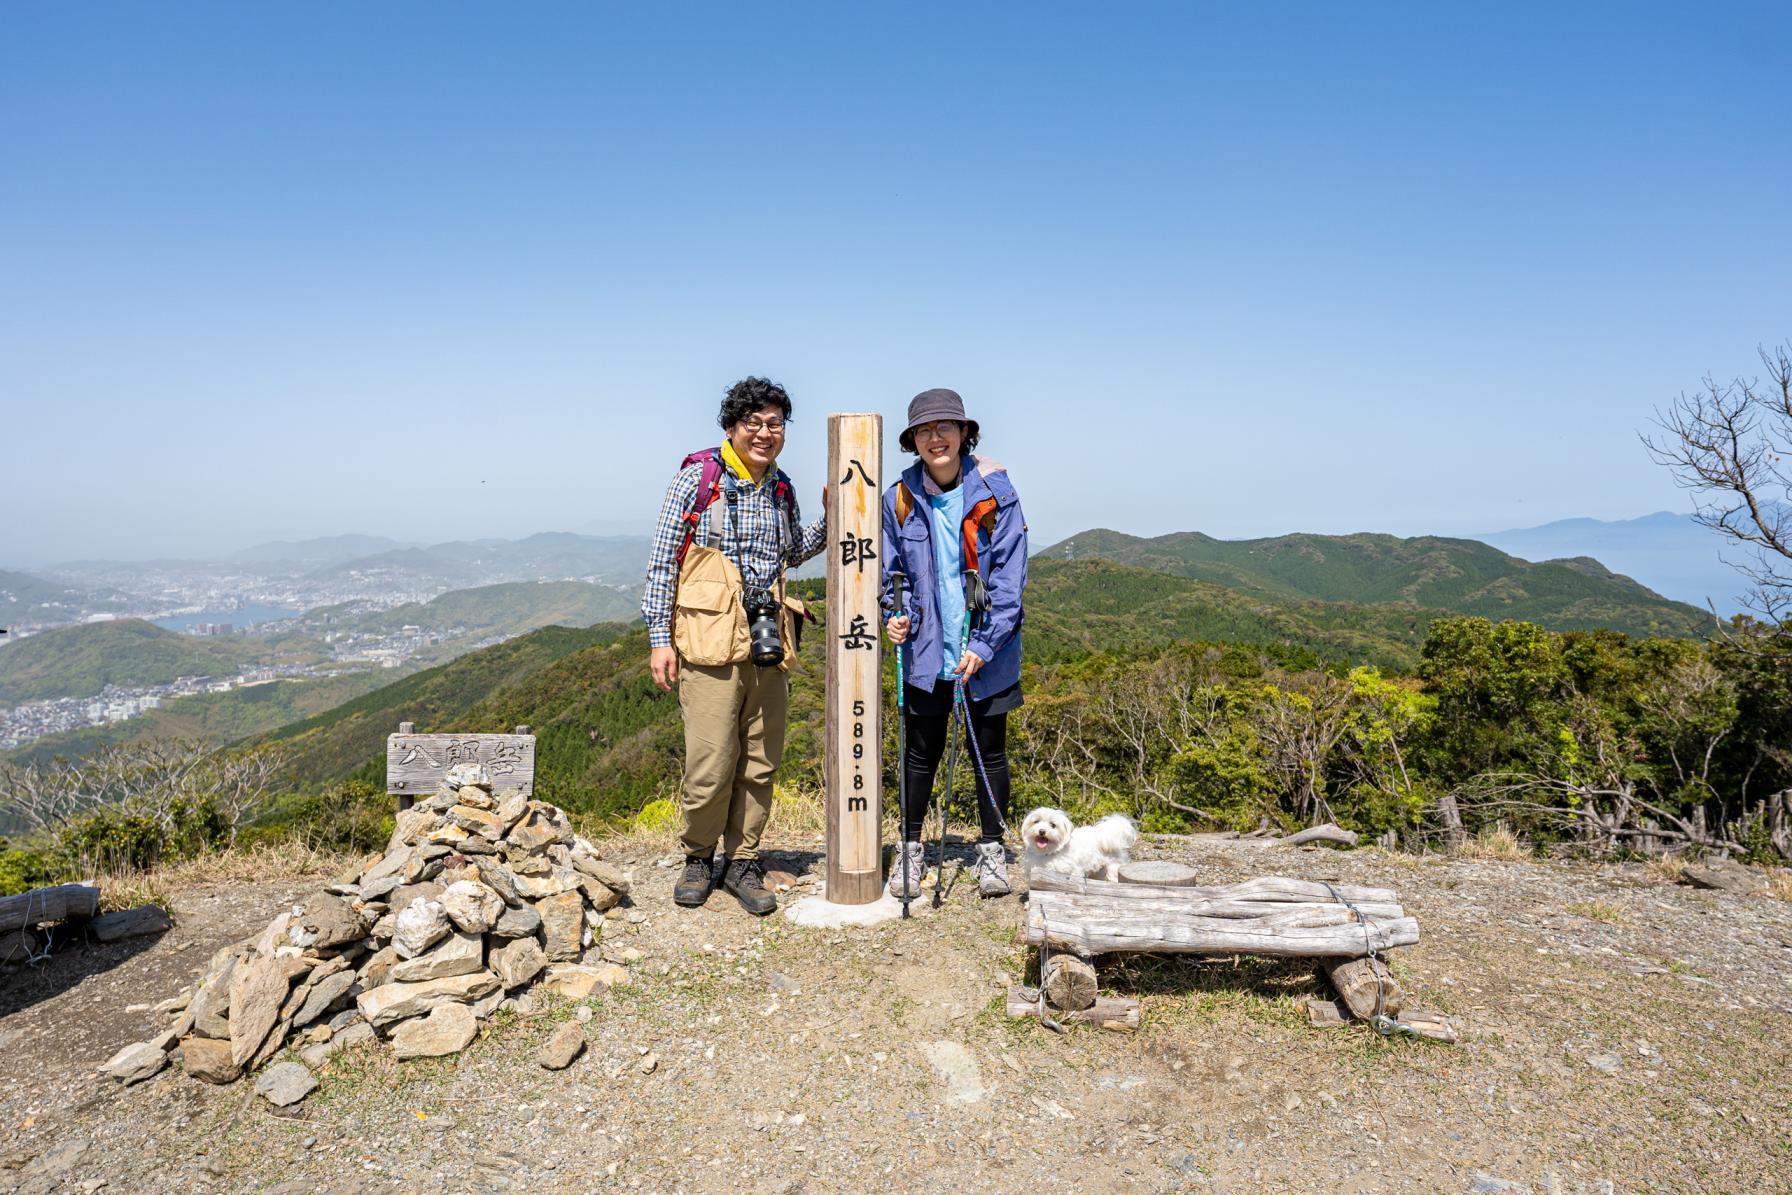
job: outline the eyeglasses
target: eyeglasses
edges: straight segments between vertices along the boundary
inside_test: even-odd
[[[960,426],[957,421],[949,420],[945,420],[918,426],[913,429],[915,439],[946,438],[949,433],[958,431]]]
[[[754,417],[740,421],[740,426],[750,434],[757,434],[763,432],[773,435],[782,435],[785,430],[785,424],[783,420],[761,420]]]

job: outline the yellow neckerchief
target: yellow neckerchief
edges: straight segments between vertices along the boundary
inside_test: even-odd
[[[762,481],[755,481],[751,473],[732,445],[731,441],[725,439],[721,447],[721,459],[734,473],[738,478],[756,486],[762,484]],[[768,467],[767,476],[771,475],[773,470]]]

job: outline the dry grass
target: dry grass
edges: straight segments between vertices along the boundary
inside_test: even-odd
[[[155,867],[147,871],[101,867],[86,880],[100,887],[102,908],[108,910],[155,904],[169,910],[169,891],[232,884],[256,884],[334,875],[354,860],[352,856],[291,841],[228,849]]]
[[[1564,906],[1565,911],[1573,915],[1587,919],[1613,925],[1624,925],[1627,919],[1624,910],[1618,906],[1607,902],[1595,900],[1570,903]]]
[[[820,835],[826,832],[826,812],[822,794],[819,788],[779,784],[774,786],[774,802],[768,825],[780,834],[805,835]]]
[[[1779,900],[1792,902],[1792,868],[1767,868],[1768,893]]]
[[[623,823],[579,823],[578,828],[594,840],[610,844],[612,849],[630,849],[643,853],[676,853],[680,851],[683,822],[679,792],[675,787],[663,790],[633,818]],[[825,809],[818,789],[779,783],[774,785],[773,807],[768,821],[768,831],[778,837],[811,835],[818,836],[825,831]]]
[[[574,815],[575,826],[593,840],[605,842],[612,849],[668,854],[680,852],[683,823],[678,788],[669,786],[648,802],[634,818],[620,823],[585,820]],[[810,784],[778,782],[774,787],[774,801],[767,827],[768,841],[774,844],[806,839],[821,840],[826,831],[826,811],[821,788]],[[885,792],[883,836],[886,845],[900,837],[896,794]],[[974,841],[980,832],[979,822],[953,818],[948,821],[948,833],[963,841]],[[923,831],[926,841],[933,841],[939,830],[931,812]]]
[[[1398,848],[1390,849],[1372,847],[1367,849],[1380,852],[1381,861],[1387,865],[1406,870],[1418,870],[1426,866],[1434,857],[1409,852]]]
[[[1510,861],[1530,861],[1534,856],[1530,846],[1504,825],[1483,828],[1474,838],[1464,842],[1458,853],[1463,857],[1472,859]]]
[[[1688,862],[1683,854],[1669,854],[1649,859],[1644,866],[1647,874],[1663,882],[1670,883],[1680,883]]]

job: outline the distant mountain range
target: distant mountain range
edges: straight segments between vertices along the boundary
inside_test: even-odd
[[[1472,537],[1521,559],[1536,561],[1586,555],[1666,596],[1704,608],[1708,600],[1725,617],[1742,609],[1738,597],[1747,590],[1747,582],[1738,571],[1723,561],[1722,553],[1738,554],[1723,537],[1698,524],[1691,515],[1660,512],[1634,519],[1609,521],[1587,518],[1564,519],[1535,527],[1482,534]]]
[[[399,548],[331,563],[306,574],[308,581],[325,582],[376,575],[419,584],[442,580],[458,587],[519,581],[599,578],[612,583],[637,582],[644,575],[651,536],[589,536],[566,532],[546,532],[515,540],[496,539],[448,542],[425,547]]]
[[[298,541],[271,541],[232,553],[224,561],[249,567],[279,571],[306,572],[355,559],[417,546],[381,536],[354,534],[346,534]]]
[[[582,581],[512,582],[453,590],[428,601],[369,611],[359,602],[311,609],[289,625],[303,634],[322,635],[331,632],[392,633],[413,625],[427,631],[443,632],[458,627],[458,633],[437,651],[421,652],[419,658],[430,662],[456,654],[469,643],[495,635],[510,636],[550,625],[586,627],[598,622],[639,620],[640,593],[633,587],[604,586]]]
[[[1696,636],[1710,632],[1713,621],[1708,613],[1668,599],[1584,556],[1533,564],[1475,540],[1366,534],[1342,536],[1292,535],[1256,540],[1221,541],[1195,531],[1145,539],[1102,528],[1075,535],[1038,553],[1036,559],[1074,561],[1094,558],[1206,582],[1275,602],[1353,603],[1371,607],[1400,607],[1422,614],[1425,624],[1439,611],[1474,614],[1496,619],[1524,619],[1557,630],[1610,627],[1636,635]]]

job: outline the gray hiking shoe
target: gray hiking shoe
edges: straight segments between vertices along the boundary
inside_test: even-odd
[[[904,871],[907,871],[908,895],[913,899],[922,896],[921,881],[925,873],[922,842],[900,843],[895,845],[895,852],[886,888],[889,894],[900,900],[904,894]]]
[[[976,843],[975,874],[979,892],[983,897],[997,897],[1007,895],[1011,892],[1004,846],[999,842]]]

